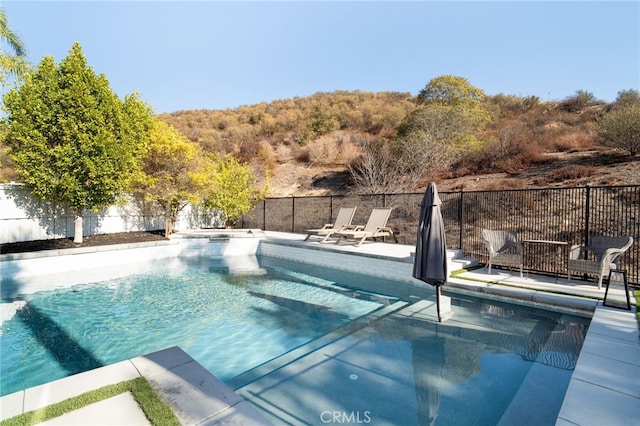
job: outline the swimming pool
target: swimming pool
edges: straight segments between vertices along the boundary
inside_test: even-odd
[[[401,284],[365,275],[352,274],[268,257],[254,257],[172,259],[156,262],[145,272],[117,278],[20,296],[27,303],[13,318],[3,323],[0,344],[2,352],[2,395],[77,372],[177,345],[271,416],[277,424],[292,421],[288,416],[295,412],[295,420],[315,424],[328,420],[369,420],[375,424],[417,424],[435,414],[441,424],[504,424],[533,410],[541,421],[557,416],[589,322],[584,318],[469,298],[453,298],[454,317],[440,325],[425,313],[431,290],[405,292]],[[270,368],[283,355],[305,347],[328,333],[339,332],[324,345],[310,349],[299,360]],[[370,314],[395,306],[399,299],[405,303],[377,318]],[[263,372],[251,379],[242,379],[255,366]],[[347,330],[340,328],[360,318],[361,327]]]

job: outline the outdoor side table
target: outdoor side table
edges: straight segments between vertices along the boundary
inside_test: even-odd
[[[629,291],[627,279],[626,270],[614,269],[609,271],[609,276],[607,281],[605,295],[603,301],[603,306],[618,308],[629,310],[631,310]],[[619,294],[624,291],[624,295]]]
[[[570,244],[565,241],[548,240],[530,239],[521,240],[525,246],[532,244],[536,244],[554,246],[556,253],[556,261],[558,266],[561,266],[563,263],[562,249]],[[559,272],[560,268],[556,268],[556,283],[559,279]]]

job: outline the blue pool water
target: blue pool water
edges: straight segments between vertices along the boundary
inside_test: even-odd
[[[65,376],[173,346],[180,346],[203,366],[263,408],[276,424],[289,422],[315,424],[324,423],[328,416],[341,423],[406,424],[529,424],[554,424],[590,321],[585,318],[485,300],[456,297],[452,299],[453,316],[441,324],[422,314],[423,301],[434,297],[431,288],[421,289],[370,276],[353,274],[266,257],[243,259],[206,258],[174,260],[153,266],[153,271],[15,297],[27,303],[13,318],[3,323],[0,338],[2,395]],[[362,321],[363,326],[338,333],[334,340],[320,350],[310,350],[301,365],[296,362],[269,370],[269,361],[318,338],[374,311],[388,313],[375,320]],[[243,381],[243,373],[261,364],[266,374]]]
[[[388,299],[348,292],[326,280],[277,268],[240,270],[236,275],[230,274],[228,265],[221,259],[193,259],[159,263],[152,272],[21,296],[27,303],[12,319],[3,323],[0,338],[1,363],[0,367],[2,395],[91,369],[173,346],[179,346],[219,378],[225,380],[309,341],[381,306]]]

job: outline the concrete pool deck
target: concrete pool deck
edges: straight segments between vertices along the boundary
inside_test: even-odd
[[[598,290],[594,282],[569,282],[554,277],[532,276],[520,278],[516,272],[512,274],[497,269],[490,275],[483,269],[476,269],[451,278],[444,291],[452,293],[475,294],[479,297],[495,298],[535,306],[560,304],[563,309],[593,317],[562,406],[556,425],[619,425],[640,424],[640,335],[635,317],[636,306],[630,311],[603,307],[600,301],[604,295],[604,289]],[[174,381],[177,376],[170,371],[181,366],[184,376],[193,378],[185,382],[189,392],[202,398],[191,398],[182,407],[173,409],[184,424],[228,424],[232,418],[225,419],[224,415],[237,415],[235,424],[267,424],[266,420],[253,410],[252,406],[199,366],[178,355],[177,366],[165,360],[166,365],[153,361]],[[405,274],[412,264],[414,246],[367,242],[361,246],[326,244],[302,241],[306,235],[266,232],[266,240],[274,244],[264,244],[265,255],[272,248],[289,248],[294,251],[304,248],[315,250],[313,258],[322,263],[325,257],[335,254],[350,254],[347,263],[360,263],[366,269],[380,267],[383,274],[393,265],[392,272]],[[135,366],[158,356],[151,354],[142,357],[83,373],[3,397],[0,401],[1,418],[6,419],[29,408],[27,394],[36,389],[47,389],[32,395],[49,395],[38,397],[45,406],[72,392],[82,393],[105,385],[100,382],[105,370],[128,363],[138,374],[147,377],[159,394],[167,400],[158,386]],[[139,407],[125,396],[114,402],[129,421],[114,417],[113,400],[96,403],[76,412],[81,424],[91,424],[87,419],[95,419],[101,424],[141,424]],[[470,259],[454,259],[455,252],[451,260],[465,267],[473,263]],[[198,390],[196,377],[209,384]],[[187,419],[180,418],[180,409],[186,415]],[[79,375],[84,381],[74,382]],[[165,387],[171,397],[170,386]]]
[[[42,408],[102,387],[141,377],[145,377],[160,398],[168,404],[183,425],[248,424],[268,424],[267,420],[261,415],[245,400],[206,370],[177,346],[157,352],[71,376],[2,397],[0,406],[2,420],[30,411]],[[91,404],[43,423],[49,425],[150,425],[142,410],[131,394],[127,392],[108,399]]]

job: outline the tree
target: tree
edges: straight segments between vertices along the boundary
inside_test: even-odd
[[[465,120],[456,120],[457,114],[440,106],[432,105],[420,109],[409,115],[399,128],[398,136],[392,143],[394,156],[400,167],[401,173],[407,175],[410,182],[417,182],[422,176],[448,167],[459,156],[457,147],[465,142],[468,133],[457,126]]]
[[[213,170],[198,145],[190,141],[174,128],[162,121],[156,120],[150,132],[148,150],[142,161],[142,172],[136,179],[131,189],[134,195],[153,205],[161,213],[165,220],[165,236],[168,237],[172,232],[179,213],[189,204],[196,205],[201,201],[207,182],[214,178]]]
[[[412,174],[414,181],[428,172],[448,167],[461,153],[478,148],[481,144],[475,136],[491,119],[491,114],[483,107],[484,94],[482,90],[471,85],[463,77],[449,76],[441,76],[430,81],[418,95],[417,102],[420,107],[407,115],[397,129],[397,138],[393,144],[393,150],[398,162],[404,166],[404,172]]]
[[[26,48],[20,36],[11,29],[8,24],[8,19],[4,10],[0,9],[0,43],[8,45],[10,52],[7,52],[3,47],[0,51],[0,85],[7,86],[9,79],[13,77],[20,78],[24,77],[30,68],[26,60]]]
[[[216,160],[215,173],[213,182],[203,204],[207,209],[218,212],[222,215],[222,219],[227,227],[233,226],[244,214],[251,210],[257,201],[264,198],[267,189],[258,187],[256,177],[252,170],[246,165],[241,163],[232,156],[227,156]]]
[[[450,75],[444,75],[432,79],[419,93],[417,98],[418,104],[432,103],[453,106],[467,103],[476,104],[481,103],[485,96],[482,90],[471,85],[466,78]]]
[[[358,137],[355,141],[360,147],[361,152],[359,156],[352,160],[348,165],[348,167],[353,183],[360,192],[373,194],[384,192],[392,192],[401,187],[401,180],[402,176],[399,164],[396,158],[394,157],[388,142],[378,138],[367,140]]]
[[[29,185],[33,194],[46,201],[65,203],[75,212],[74,242],[81,243],[83,238],[82,215],[86,209],[97,211],[113,203],[126,187],[139,166],[139,161],[144,151],[152,118],[150,108],[135,95],[128,95],[123,101],[110,89],[108,79],[103,75],[98,75],[89,67],[79,44],[75,43],[66,58],[57,67],[52,57],[45,57],[39,64],[36,72],[29,74],[23,84],[4,95],[7,131],[5,138],[17,171],[24,183]]]
[[[627,106],[616,108],[602,117],[598,124],[598,132],[601,137],[611,145],[628,151],[630,155],[634,155],[640,152],[640,104],[631,104]]]

